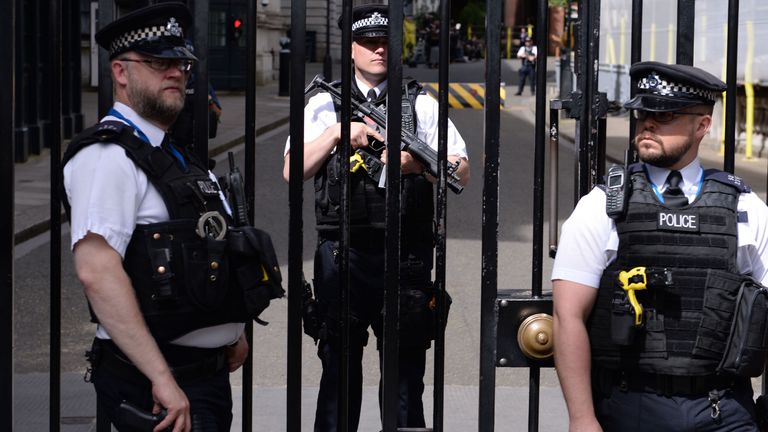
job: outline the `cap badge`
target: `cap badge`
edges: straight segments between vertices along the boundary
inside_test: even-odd
[[[166,30],[171,36],[182,37],[182,30],[179,24],[176,20],[175,18],[171,17],[168,22],[166,26]]]
[[[673,93],[670,89],[671,85],[665,81],[655,72],[651,72],[646,78],[644,78],[638,82],[638,88],[648,90],[650,90],[655,93],[663,95],[673,95]]]

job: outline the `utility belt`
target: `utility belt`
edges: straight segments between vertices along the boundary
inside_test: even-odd
[[[172,345],[161,345],[160,349],[176,380],[181,383],[198,379],[213,377],[227,367],[227,359],[225,347],[213,348],[201,348]],[[147,380],[143,373],[134,365],[112,340],[106,339],[94,338],[92,348],[86,354],[92,370],[101,368],[128,381],[142,381]],[[85,381],[90,381],[87,375]]]
[[[596,368],[593,372],[593,379],[596,388],[601,389],[606,395],[610,393],[610,388],[616,386],[622,391],[634,391],[654,393],[665,396],[706,396],[710,391],[715,390],[749,388],[748,378],[742,377],[714,375],[698,376],[680,376],[655,374],[639,371],[613,370],[602,368]]]

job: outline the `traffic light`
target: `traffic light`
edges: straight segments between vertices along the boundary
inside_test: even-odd
[[[243,27],[243,22],[244,21],[239,18],[234,18],[232,22],[232,36],[234,40],[239,40]]]

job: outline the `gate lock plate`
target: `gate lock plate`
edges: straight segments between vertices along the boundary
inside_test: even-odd
[[[530,291],[522,290],[500,290],[496,302],[497,324],[497,338],[496,367],[553,367],[552,310],[552,300],[551,295],[546,295],[542,298],[531,298]]]

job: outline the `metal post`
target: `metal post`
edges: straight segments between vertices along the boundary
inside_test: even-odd
[[[297,432],[301,431],[301,366],[302,355],[301,346],[302,330],[301,326],[302,312],[301,304],[303,261],[303,221],[304,121],[304,102],[305,46],[304,42],[306,27],[306,0],[293,0],[291,4],[291,49],[294,54],[291,67],[294,72],[291,76],[290,107],[290,155],[289,201],[290,211],[289,217],[288,306],[287,388],[286,431]]]
[[[631,57],[630,64],[638,63],[641,59],[642,45],[642,22],[643,0],[632,0],[632,18],[631,41]],[[636,132],[636,122],[630,117],[629,126],[629,138],[628,147],[625,156],[625,163],[631,163],[637,161],[637,156],[634,147],[634,139]],[[634,97],[636,93],[636,80],[630,79],[630,98]]]
[[[495,312],[498,287],[498,229],[499,161],[500,89],[501,66],[500,57],[501,16],[502,6],[500,1],[487,1],[486,6],[487,21],[485,38],[487,42],[486,67],[486,91],[484,133],[485,141],[484,152],[485,156],[484,173],[481,280],[481,333],[479,387],[479,432],[490,432],[494,430],[495,401],[495,383],[496,331]]]
[[[62,33],[63,1],[54,0],[49,3],[49,28],[51,32],[49,61],[53,73],[47,77],[51,82],[50,93],[47,97],[51,112],[52,127],[50,149],[50,184],[51,188],[50,215],[50,314],[50,338],[49,423],[51,432],[58,432],[60,428],[60,395],[61,385],[60,381],[61,351],[61,215],[60,192],[61,163],[62,121],[61,111],[62,103]]]
[[[735,140],[737,84],[738,38],[738,22],[739,4],[738,0],[729,0],[728,7],[727,55],[726,63],[727,65],[726,82],[727,86],[725,105],[726,108],[725,113],[726,122],[725,127],[724,160],[724,170],[730,173],[734,173],[735,161]]]
[[[449,74],[450,46],[450,1],[442,1],[440,5],[440,18],[441,32],[439,65],[438,120],[438,179],[437,197],[435,213],[436,222],[435,267],[435,294],[437,302],[437,331],[435,337],[434,352],[433,431],[443,432],[444,422],[444,386],[445,352],[445,312],[447,308],[446,301],[446,252],[447,214],[447,170]]]
[[[195,146],[194,150],[201,161],[208,161],[208,156],[208,86],[208,22],[209,0],[195,0],[192,4],[193,23],[195,23],[193,40],[196,56],[198,60],[195,67],[194,99],[193,110],[194,140]]]
[[[27,102],[24,112],[25,122],[28,129],[28,149],[31,154],[40,154],[42,147],[38,113],[42,105],[39,95],[42,89],[39,88],[40,76],[40,71],[38,67],[41,57],[41,48],[39,40],[43,25],[40,21],[39,15],[41,10],[39,0],[26,1],[25,7],[24,20],[27,31],[25,37],[27,50],[26,54],[27,58],[28,70],[24,96]]]
[[[546,73],[548,46],[547,36],[548,22],[548,0],[538,0],[536,43],[538,55],[536,61],[536,104],[535,129],[534,173],[532,265],[531,296],[535,298],[541,298],[542,294],[543,263],[544,187],[545,163],[546,117],[546,94],[547,88]],[[529,387],[528,431],[534,432],[538,430],[539,417],[540,367],[533,364],[530,368]]]
[[[62,128],[63,138],[70,139],[73,135],[73,124],[71,114],[71,106],[73,89],[72,84],[73,79],[79,79],[79,48],[77,51],[78,57],[78,67],[77,74],[73,71],[72,64],[72,46],[73,30],[71,24],[65,18],[73,0],[60,0],[60,17],[58,29],[60,33],[61,79],[62,82],[60,86],[61,96],[61,108],[60,112]]]
[[[689,65],[693,65],[694,41],[694,36],[695,0],[677,0],[677,47],[676,60],[678,64]]]
[[[335,7],[335,2],[328,0],[326,4],[326,46],[324,58],[323,71],[324,78],[328,81],[332,81],[332,58],[330,52],[330,31],[332,24],[331,18],[331,14],[332,2]]]
[[[256,129],[256,82],[257,34],[256,30],[257,12],[256,2],[248,2],[246,19],[247,55],[245,108],[245,139],[244,154],[245,192],[247,207],[250,211],[249,220],[255,226],[255,151]],[[254,349],[253,338],[253,322],[249,321],[246,325],[246,337],[249,347],[248,359],[243,366],[242,413],[242,432],[251,432],[253,428],[253,353]]]
[[[73,73],[72,79],[70,85],[72,90],[70,110],[72,122],[73,133],[77,134],[83,129],[84,117],[82,113],[82,103],[81,92],[82,92],[80,55],[81,31],[80,26],[81,12],[79,0],[72,0],[70,12],[68,19],[70,23],[72,35],[71,46],[72,53],[70,60]]]
[[[581,114],[577,123],[578,127],[577,141],[579,158],[578,171],[578,196],[584,196],[598,181],[597,156],[597,115],[599,100],[597,90],[600,23],[600,0],[590,1],[582,0],[579,9],[581,24],[580,46],[581,58],[580,66],[581,72],[578,81],[582,99]]]
[[[338,319],[341,355],[339,366],[339,377],[338,424],[340,432],[347,432],[349,428],[349,360],[350,338],[349,326],[350,310],[349,287],[350,283],[349,272],[350,209],[351,194],[349,176],[341,175],[340,218],[340,232],[339,251],[340,249],[338,295],[340,307]],[[352,61],[351,57],[352,41],[351,25],[352,19],[352,0],[342,0],[342,20],[345,24],[342,30],[341,92],[342,96],[341,107],[341,143],[345,144],[350,142],[351,134],[350,130],[352,114],[351,103]],[[340,145],[340,172],[349,173],[350,145]],[[304,40],[304,33],[301,37],[302,45]],[[294,59],[300,57],[294,54]]]
[[[401,119],[402,110],[400,84],[402,80],[402,51],[398,49],[388,50],[387,61],[387,79],[390,87],[387,93],[387,128],[386,132],[388,159],[386,176],[387,180],[386,191],[385,272],[384,307],[384,335],[382,369],[382,424],[384,432],[396,432],[397,422],[400,402],[399,397],[399,312],[400,246],[401,225],[400,220],[401,197],[400,148],[402,124]],[[388,43],[390,47],[402,47],[403,12],[402,0],[390,0],[389,5],[389,28]]]
[[[0,64],[0,83],[2,87],[0,99],[0,142],[4,143],[5,149],[0,154],[0,171],[2,190],[2,196],[5,201],[4,209],[0,215],[0,242],[2,246],[2,258],[0,262],[0,274],[2,278],[0,306],[0,429],[11,431],[14,425],[13,408],[13,335],[14,246],[14,122],[15,90],[14,86],[15,48],[15,9],[17,1],[2,1],[0,7],[0,51],[7,53],[5,61]]]
[[[27,50],[24,44],[24,11],[26,2],[17,2],[15,14],[16,31],[15,40],[16,46],[15,79],[11,81],[15,83],[15,95],[24,95],[25,74],[25,63]],[[22,97],[16,98],[15,114],[14,118],[15,122],[15,150],[16,162],[25,162],[29,156],[28,139],[27,141],[28,130],[25,124],[23,113],[28,102]]]
[[[99,64],[98,111],[98,118],[104,117],[112,105],[112,83],[111,70],[108,52],[100,46],[98,50]],[[101,29],[113,20],[115,15],[115,8],[113,0],[99,0],[98,9],[98,16],[99,24],[97,28]]]

